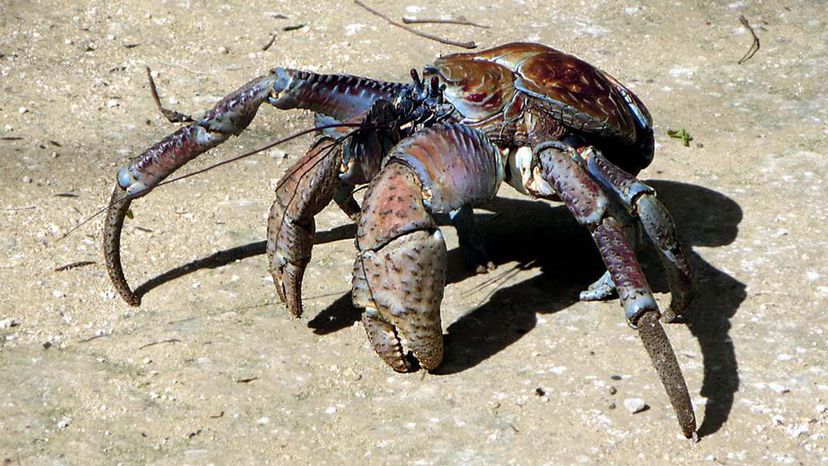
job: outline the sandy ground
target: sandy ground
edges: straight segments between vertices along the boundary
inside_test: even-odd
[[[518,40],[538,41],[577,54],[627,82],[647,104],[657,122],[657,159],[643,174],[672,210],[699,275],[700,293],[687,324],[667,326],[697,409],[702,439],[697,445],[683,439],[664,393],[635,333],[625,326],[618,302],[579,303],[576,294],[603,271],[591,240],[560,206],[532,201],[504,186],[497,201],[478,212],[499,269],[485,276],[472,276],[461,258],[452,229],[448,229],[451,280],[442,309],[448,354],[437,374],[394,374],[371,351],[348,297],[354,228],[336,208],[328,208],[316,220],[322,234],[305,282],[306,316],[292,320],[276,298],[263,257],[265,224],[275,182],[310,142],[308,138],[159,191],[135,204],[135,220],[128,222],[123,247],[128,278],[146,294],[141,308],[130,308],[116,296],[103,268],[99,219],[58,242],[60,236],[106,203],[118,166],[174,129],[152,106],[143,66],[153,67],[165,104],[196,114],[245,81],[278,65],[406,81],[408,70],[457,49],[421,39],[385,24],[349,2],[206,2],[202,1],[90,2],[0,0],[0,251],[0,459],[5,464],[576,464],[828,464],[828,417],[826,211],[828,5],[824,1],[774,2],[634,2],[498,1],[481,8],[460,1],[372,2],[392,15],[464,15],[492,29],[437,25],[422,29],[487,46]],[[197,168],[312,124],[309,114],[265,108],[248,131],[191,165]],[[736,64],[751,43],[738,18],[743,13],[762,39],[760,52],[743,65]],[[667,299],[658,261],[644,257],[660,302]],[[633,416],[623,405],[628,398],[642,398],[651,408]],[[688,148],[665,133],[684,127],[694,138]],[[56,266],[92,260],[96,264],[56,273]],[[278,36],[269,51],[261,50],[273,32]]]

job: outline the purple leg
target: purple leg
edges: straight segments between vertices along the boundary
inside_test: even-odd
[[[392,99],[403,91],[406,85],[376,81],[345,75],[318,75],[313,73],[276,67],[270,74],[254,79],[223,99],[196,121],[180,128],[130,161],[118,172],[116,185],[108,208],[104,229],[104,252],[108,271],[114,286],[127,303],[134,306],[140,305],[141,297],[134,294],[126,280],[121,263],[120,238],[124,220],[132,201],[147,194],[163,180],[191,160],[225,141],[232,135],[239,135],[252,121],[261,105],[268,103],[280,109],[303,108],[328,115],[339,121],[349,121],[369,111],[376,101]]]
[[[660,254],[667,276],[671,292],[672,301],[664,315],[665,321],[670,322],[681,316],[690,301],[693,287],[693,273],[682,247],[676,238],[675,228],[671,215],[664,205],[657,199],[655,190],[619,168],[610,162],[598,151],[591,148],[582,154],[588,159],[587,168],[590,174],[606,189],[616,195],[629,213],[640,220],[642,226]]]
[[[290,313],[298,318],[302,313],[301,288],[304,271],[310,260],[315,234],[314,217],[332,200],[338,180],[338,174],[342,159],[342,147],[333,139],[322,136],[298,162],[291,167],[279,183],[276,192],[276,199],[273,204],[269,215],[267,232],[267,250],[270,266],[270,271],[280,299],[285,303]]]
[[[689,438],[695,435],[696,424],[688,391],[673,350],[658,321],[659,311],[637,259],[632,244],[625,235],[624,228],[612,215],[612,202],[601,188],[576,160],[575,154],[561,150],[557,144],[542,143],[532,149],[540,164],[540,173],[543,179],[551,184],[554,190],[579,222],[589,229],[615,285],[629,323],[637,329],[668,394],[677,416],[684,435]]]

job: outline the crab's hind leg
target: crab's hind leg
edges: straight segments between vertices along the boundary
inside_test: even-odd
[[[370,340],[376,352],[396,371],[408,371],[412,366],[405,350],[409,350],[423,368],[430,371],[441,363],[443,352],[440,306],[446,279],[447,254],[444,240],[432,216],[457,210],[464,206],[490,200],[496,193],[503,176],[499,153],[493,144],[481,133],[461,125],[435,125],[404,140],[394,148],[385,166],[372,183],[365,197],[357,233],[358,255],[354,265],[353,300],[355,305],[364,309],[363,320]]]
[[[696,422],[686,384],[673,350],[659,322],[659,310],[636,256],[632,242],[628,239],[623,226],[612,213],[613,203],[598,183],[594,181],[578,161],[579,157],[575,151],[561,150],[559,144],[542,143],[532,148],[539,165],[533,169],[535,177],[548,182],[578,221],[589,229],[615,286],[630,324],[638,329],[640,336],[661,379],[676,414],[683,433],[688,438],[695,436]]]
[[[671,304],[664,314],[664,320],[670,322],[681,316],[690,301],[694,284],[692,269],[681,245],[677,239],[673,220],[668,210],[658,199],[653,188],[643,183],[633,176],[617,167],[598,151],[589,147],[582,155],[587,159],[587,168],[590,174],[607,190],[614,193],[632,216],[638,218],[644,230],[659,252],[667,277],[671,293]]]

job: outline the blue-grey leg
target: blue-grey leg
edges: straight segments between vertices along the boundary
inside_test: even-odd
[[[358,220],[361,208],[353,196],[354,185],[343,181],[341,181],[336,187],[333,194],[333,199],[339,207],[351,220],[355,222]]]
[[[681,316],[690,301],[693,287],[693,275],[692,270],[681,245],[677,240],[674,223],[668,209],[657,199],[655,190],[619,168],[606,159],[599,151],[590,148],[582,154],[587,158],[587,168],[591,176],[610,192],[614,193],[631,215],[638,218],[644,230],[659,252],[667,277],[671,293],[671,303],[664,315],[665,321],[670,322]]]
[[[449,217],[458,234],[459,244],[469,265],[478,273],[485,273],[493,270],[497,267],[491,260],[489,256],[476,219],[474,215],[473,208],[469,205],[465,205],[460,208],[450,212]]]
[[[614,296],[616,291],[614,282],[609,271],[606,271],[600,278],[593,283],[585,290],[580,292],[579,299],[582,301],[597,301],[606,300]]]

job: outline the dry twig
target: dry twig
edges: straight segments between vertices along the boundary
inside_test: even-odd
[[[60,272],[72,269],[96,264],[96,261],[78,261],[54,268],[54,272]]]
[[[164,108],[159,97],[154,80],[152,77],[150,68],[147,65],[146,70],[153,99],[160,112],[172,123],[186,123],[194,121],[192,117],[176,111]]]
[[[354,0],[357,5],[361,7],[391,24],[418,36],[445,44],[468,49],[474,49],[478,46],[472,41],[466,42],[458,42],[421,32],[406,25],[395,21],[386,15],[368,6],[360,0]]]
[[[262,51],[266,51],[273,45],[275,41],[277,36],[277,32],[273,32],[268,42],[262,47]]]
[[[754,56],[758,51],[760,47],[760,41],[757,35],[753,29],[744,15],[740,15],[739,20],[744,27],[752,34],[753,41],[748,51],[744,55],[736,64],[742,64]]]
[[[432,19],[422,18],[402,17],[402,22],[405,24],[445,24],[466,25],[485,29],[489,29],[489,26],[472,22],[461,16],[460,17],[448,19]]]
[[[170,338],[172,339],[168,339],[159,341],[151,342],[141,346],[138,348],[139,350],[143,349],[160,344],[169,343],[179,343],[183,342],[179,339],[175,338]]]

